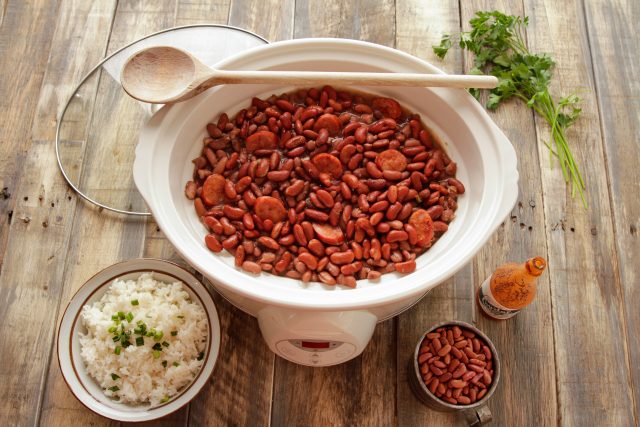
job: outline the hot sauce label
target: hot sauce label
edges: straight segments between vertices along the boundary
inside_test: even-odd
[[[490,283],[491,275],[481,286],[478,292],[478,299],[481,307],[488,315],[497,319],[507,319],[512,317],[521,310],[515,309],[510,309],[497,302],[492,293],[490,287]]]

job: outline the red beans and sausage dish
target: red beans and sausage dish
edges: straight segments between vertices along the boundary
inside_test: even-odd
[[[456,163],[449,158],[417,115],[405,112],[396,100],[360,93],[343,92],[327,86],[268,97],[264,100],[257,98],[231,118],[224,112],[215,123],[208,123],[201,155],[195,159],[193,179],[186,183],[185,192],[208,231],[204,243],[213,252],[228,251],[235,255],[235,265],[254,275],[264,271],[308,282],[318,281],[328,285],[339,284],[354,287],[358,279],[374,280],[389,272],[410,273],[416,269],[416,257],[428,249],[447,229],[454,217],[458,198],[466,189],[456,177]]]

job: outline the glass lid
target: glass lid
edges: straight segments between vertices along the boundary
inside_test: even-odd
[[[157,45],[174,46],[190,52],[204,63],[211,66],[225,58],[244,50],[268,43],[266,39],[245,30],[224,25],[192,25],[172,28],[148,35],[118,50],[101,61],[83,79],[67,101],[59,118],[56,133],[56,155],[60,169],[65,179],[78,195],[87,201],[103,209],[130,215],[150,215],[143,199],[136,189],[132,175],[132,166],[140,128],[160,106],[142,103],[131,98],[120,88],[119,75],[124,62],[134,53],[144,48]]]

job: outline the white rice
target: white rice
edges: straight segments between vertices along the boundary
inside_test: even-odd
[[[81,355],[88,372],[104,390],[107,396],[117,398],[120,402],[134,404],[148,403],[156,405],[168,400],[191,382],[202,367],[203,360],[197,360],[205,348],[208,332],[208,324],[206,314],[200,305],[191,301],[181,282],[169,284],[154,280],[152,273],[144,273],[135,281],[114,280],[109,289],[99,301],[83,306],[81,318],[87,330],[86,334],[80,334]],[[113,341],[114,333],[107,330],[115,324],[111,317],[118,312],[133,313],[134,317],[130,323],[126,320],[122,321],[126,329],[132,331],[130,340],[132,345],[121,349],[121,355],[114,354],[117,343]],[[144,322],[148,330],[153,329],[164,332],[159,342],[150,337],[144,337],[144,345],[136,346],[135,339],[139,336],[132,332],[140,319]],[[153,356],[153,344],[167,342],[169,346],[162,346],[159,359]],[[115,386],[120,389],[114,392],[108,389]],[[140,305],[132,305],[132,300],[137,300]],[[171,331],[178,331],[177,335],[172,336]],[[112,374],[121,377],[114,380]],[[163,361],[167,362],[164,368]]]

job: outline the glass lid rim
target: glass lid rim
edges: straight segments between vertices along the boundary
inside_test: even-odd
[[[86,201],[102,209],[121,214],[137,216],[152,216],[150,212],[131,211],[112,207],[98,201],[84,193],[71,179],[64,169],[60,155],[60,134],[62,122],[68,108],[78,91],[88,79],[108,61],[123,51],[139,42],[157,35],[177,30],[200,27],[219,28],[229,29],[239,31],[251,35],[267,44],[270,42],[267,39],[257,34],[242,28],[224,24],[191,24],[187,25],[179,26],[164,29],[153,33],[148,34],[129,43],[119,48],[99,61],[79,82],[69,96],[57,119],[55,137],[55,151],[58,168],[66,182],[76,194]]]

